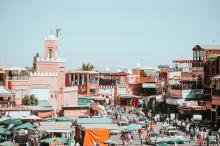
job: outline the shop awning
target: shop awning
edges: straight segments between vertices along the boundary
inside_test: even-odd
[[[0,97],[10,97],[8,96],[13,97],[14,95],[15,94],[11,91],[7,89],[3,86],[0,86]]]
[[[70,133],[72,132],[72,128],[70,127],[72,127],[72,123],[70,122],[40,122],[38,129],[38,130],[42,131],[51,132],[57,133],[70,132]]]
[[[192,106],[192,109],[196,111],[206,111],[207,110],[206,106]]]
[[[78,118],[77,120],[77,124],[81,125],[82,124],[112,124],[112,119],[108,118]]]
[[[86,129],[102,129],[117,130],[121,130],[121,129],[118,125],[114,124],[81,124],[82,127]]]

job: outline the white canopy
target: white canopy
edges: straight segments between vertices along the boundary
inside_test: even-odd
[[[24,120],[39,120],[43,119],[39,117],[34,115],[30,115],[32,116],[27,116],[20,119]]]

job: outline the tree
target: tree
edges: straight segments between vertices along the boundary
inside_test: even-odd
[[[32,72],[36,71],[36,65],[38,56],[39,58],[39,53],[36,53],[36,54],[33,59],[33,63]]]
[[[34,105],[38,105],[38,99],[32,94],[33,95],[28,96],[30,95],[25,95],[24,99],[23,100],[23,104],[25,105],[29,105],[33,106]]]
[[[95,68],[92,64],[88,63],[86,65],[84,62],[81,68],[82,71],[91,71]]]

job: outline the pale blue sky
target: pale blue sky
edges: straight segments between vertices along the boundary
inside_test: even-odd
[[[191,59],[192,55],[192,47],[197,44],[209,45],[212,44],[220,44],[220,0],[120,0],[80,0],[76,1],[72,0],[67,1],[63,0],[58,1],[52,0],[21,0],[17,1],[9,0],[1,0],[0,3],[0,64],[27,66],[32,63],[33,56],[37,51],[43,56],[44,38],[52,32],[50,31],[58,26],[62,29],[62,35],[60,39],[60,55],[67,59],[67,68],[77,68],[84,62],[90,62],[99,68],[110,67],[135,66],[137,62],[144,66],[155,66],[159,64],[170,64],[173,59]]]

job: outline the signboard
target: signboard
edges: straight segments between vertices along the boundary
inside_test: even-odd
[[[142,86],[142,88],[156,88],[156,84],[154,83],[143,83]]]
[[[169,77],[170,78],[180,78],[181,76],[181,72],[179,71],[177,72],[170,72]]]
[[[193,115],[193,120],[202,120],[202,115]]]

